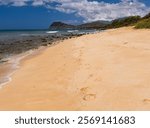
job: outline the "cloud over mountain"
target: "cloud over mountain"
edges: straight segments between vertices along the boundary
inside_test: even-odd
[[[84,18],[84,22],[89,22],[99,20],[110,20],[122,17],[137,15],[143,16],[144,15],[150,11],[150,7],[147,7],[144,3],[140,2],[137,0],[121,0],[120,2],[116,3],[107,3],[102,1],[90,0],[91,1],[87,0],[0,0],[0,5],[19,6],[43,6],[51,10],[53,9],[64,13],[74,14],[77,16]]]

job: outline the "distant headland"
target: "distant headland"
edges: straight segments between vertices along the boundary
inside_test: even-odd
[[[110,21],[100,21],[102,20],[98,21],[92,22],[79,25],[73,25],[61,22],[53,22],[49,27],[50,30],[54,30],[67,29],[106,29],[115,28],[124,27],[131,26],[135,26],[135,28],[150,28],[150,13],[144,16],[145,17],[135,16],[131,16],[117,19]]]

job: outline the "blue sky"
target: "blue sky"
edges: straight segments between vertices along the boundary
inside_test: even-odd
[[[133,15],[140,15],[142,16],[150,12],[150,1],[148,0],[0,0],[0,29],[43,29],[48,28],[49,25],[54,21],[62,21],[68,23],[75,24],[79,24],[85,22],[90,22],[98,20],[112,20],[116,18],[128,16]]]

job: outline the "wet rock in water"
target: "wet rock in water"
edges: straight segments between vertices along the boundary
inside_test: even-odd
[[[53,35],[39,36],[35,36],[23,37],[18,39],[14,39],[8,40],[10,39],[4,40],[0,40],[0,60],[2,60],[7,54],[7,56],[15,54],[18,54],[32,49],[36,49],[41,46],[44,46],[51,45],[55,42],[57,41],[66,39],[75,37],[80,36],[82,35],[80,34],[74,34],[70,33],[72,34],[57,35]]]
[[[47,39],[43,38],[40,40],[43,42],[47,42]]]

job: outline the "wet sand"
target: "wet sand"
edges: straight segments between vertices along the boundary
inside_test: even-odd
[[[6,62],[4,64],[0,64],[0,84],[2,88],[2,84],[10,80],[9,79],[8,76],[7,78],[8,73],[9,75],[12,70],[11,67],[12,67],[10,63]]]
[[[52,47],[49,47],[39,54],[32,57],[27,58],[21,62],[20,68],[12,75],[12,81],[0,90],[0,110],[150,110],[150,35],[150,30],[135,30],[131,28],[119,28],[121,29],[108,30],[102,33],[86,35],[76,38],[66,40]]]

